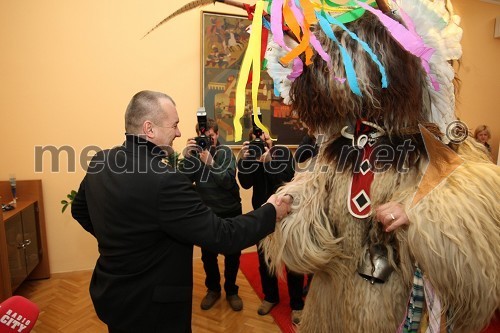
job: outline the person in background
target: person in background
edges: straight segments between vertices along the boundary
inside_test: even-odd
[[[191,322],[193,279],[193,244],[214,252],[235,253],[254,244],[274,230],[276,221],[284,217],[290,210],[291,198],[287,196],[279,197],[273,196],[260,208],[247,214],[227,219],[220,218],[204,204],[187,177],[167,163],[165,151],[171,148],[174,139],[181,136],[178,126],[179,119],[174,101],[166,94],[150,91],[141,91],[133,96],[125,113],[126,141],[120,146],[98,152],[92,159],[72,205],[72,215],[82,227],[97,239],[99,254],[90,284],[90,294],[98,317],[108,325],[109,332],[154,332],[191,333]]]
[[[195,138],[188,139],[185,159],[180,162],[179,170],[187,176],[196,186],[196,190],[204,202],[217,216],[225,218],[239,216],[242,210],[239,187],[236,181],[236,158],[229,147],[221,145],[218,140],[219,135],[218,126],[215,120],[209,118],[204,133],[210,140],[211,146],[206,149],[201,149],[197,146]],[[202,259],[206,276],[205,283],[208,292],[201,302],[201,309],[206,310],[211,308],[221,296],[221,277],[218,262],[218,253],[201,247]],[[243,309],[243,303],[238,294],[238,288],[236,282],[240,261],[241,250],[237,252],[224,254],[224,289],[230,306],[235,312]],[[198,137],[200,134],[199,123],[195,127]]]
[[[268,134],[263,132],[260,138],[264,145],[264,151],[260,151],[259,147],[256,148],[255,141],[256,137],[251,129],[249,136],[249,141],[245,141],[242,146],[240,153],[241,157],[238,162],[238,179],[242,187],[246,189],[253,188],[252,201],[252,205],[254,209],[261,206],[269,197],[273,195],[279,186],[291,180],[294,174],[294,164],[292,155],[289,149],[283,146],[272,146],[272,142]],[[279,302],[279,298],[278,279],[276,275],[269,272],[263,251],[258,247],[259,271],[264,295],[264,299],[258,309],[258,315],[267,315]],[[299,324],[304,303],[303,296],[304,276],[287,270],[287,279],[288,291],[290,298],[290,306],[292,310],[291,319],[294,324]]]
[[[484,145],[491,156],[491,147],[489,143],[488,142],[491,138],[491,133],[489,127],[485,125],[481,125],[476,128],[474,132],[474,137],[476,141]]]

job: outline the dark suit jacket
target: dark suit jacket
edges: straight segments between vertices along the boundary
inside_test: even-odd
[[[219,218],[203,204],[188,178],[164,163],[158,147],[135,136],[129,136],[123,146],[100,152],[94,156],[72,206],[72,215],[85,229],[96,237],[100,255],[96,264],[90,286],[90,292],[98,317],[111,327],[129,332],[191,332],[192,286],[192,265],[193,245],[197,245],[215,252],[237,252],[256,243],[274,230],[276,214],[274,207],[268,204],[253,212],[239,217],[228,219]]]

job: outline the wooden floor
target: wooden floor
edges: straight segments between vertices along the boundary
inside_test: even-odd
[[[94,333],[107,332],[107,327],[97,318],[89,296],[88,287],[92,271],[65,273],[54,274],[49,280],[26,281],[15,293],[28,298],[39,306],[41,312],[38,320],[34,328],[31,332],[36,333],[53,333],[58,332],[73,333]],[[279,333],[280,331],[270,315],[264,316],[259,316],[256,311],[261,302],[240,270],[236,283],[240,286],[239,293],[244,303],[244,309],[239,312],[235,312],[229,307],[224,294],[211,310],[206,311],[200,310],[200,303],[206,292],[204,281],[205,276],[201,259],[194,259],[194,278],[192,327],[193,333],[216,333],[220,332],[241,333]],[[224,262],[221,255],[219,262]]]

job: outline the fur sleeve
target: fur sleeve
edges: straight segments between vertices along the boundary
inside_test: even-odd
[[[489,321],[500,304],[500,168],[490,163],[479,163],[467,160],[412,209],[407,208],[410,224],[408,231],[408,242],[413,255],[441,298],[444,308],[451,316],[449,324],[453,325],[453,332],[479,332]]]
[[[282,187],[278,190],[277,194],[290,194],[294,198],[291,214],[276,225],[275,232],[266,238],[262,243],[268,263],[272,270],[282,272],[281,265],[286,264],[287,268],[293,271],[301,273],[309,273],[320,270],[326,270],[329,262],[336,257],[344,257],[340,243],[342,239],[336,237],[334,228],[328,217],[328,203],[330,194],[324,181],[330,176],[326,173],[303,172],[305,173],[297,173],[293,181]]]

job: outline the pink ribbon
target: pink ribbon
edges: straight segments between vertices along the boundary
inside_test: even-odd
[[[433,74],[431,73],[430,68],[429,61],[435,51],[433,48],[427,46],[422,39],[416,32],[415,27],[408,15],[402,13],[405,22],[409,27],[409,29],[405,28],[403,25],[384,14],[380,11],[360,1],[355,1],[358,5],[376,15],[380,21],[389,31],[394,39],[407,51],[421,59],[422,65],[429,77],[435,90],[439,92],[439,84]]]

